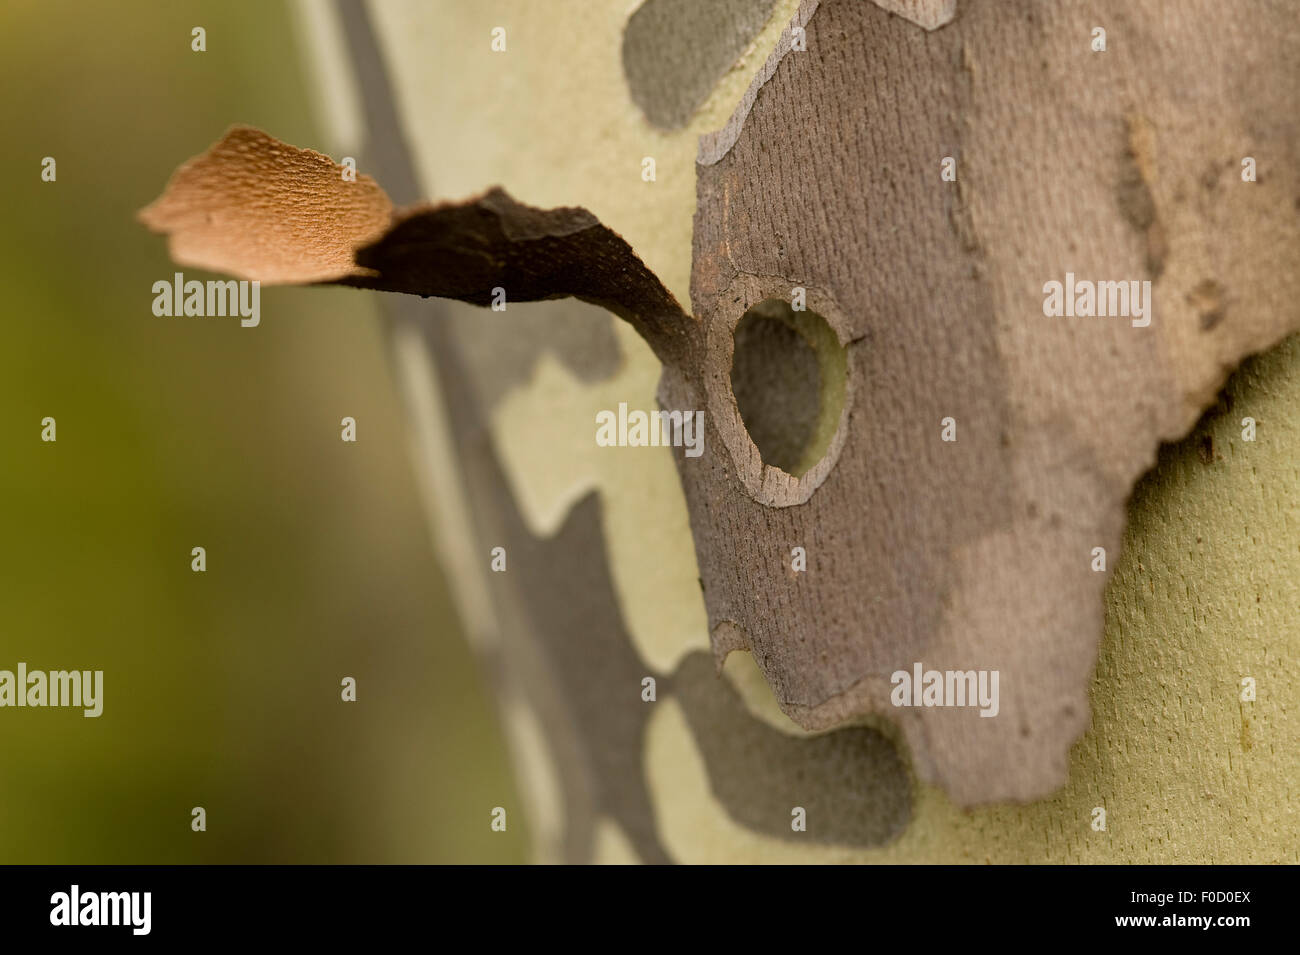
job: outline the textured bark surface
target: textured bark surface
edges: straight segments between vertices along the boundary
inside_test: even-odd
[[[1218,4],[1123,6],[1087,14],[1072,5],[972,4],[947,28],[924,33],[868,4],[805,2],[795,18],[808,35],[806,53],[781,43],[727,128],[701,141],[692,300],[708,339],[702,374],[715,455],[681,463],[717,652],[751,648],[787,712],[805,726],[828,726],[868,709],[899,714],[922,777],[940,782],[959,802],[1042,796],[1064,781],[1066,750],[1088,723],[1086,687],[1102,622],[1104,575],[1090,569],[1092,547],[1117,555],[1126,498],[1162,442],[1185,434],[1236,362],[1300,326],[1295,91],[1300,55],[1295,12],[1280,4],[1268,9],[1281,27],[1262,41],[1253,20]],[[766,298],[788,298],[794,285],[809,288],[809,306],[830,318],[850,352],[848,439],[833,469],[795,482],[763,465],[730,405],[731,331],[743,310]],[[888,676],[919,661],[934,669],[999,669],[1003,711],[990,720],[969,709],[892,710]],[[1089,280],[1153,280],[1154,320],[1135,328],[1127,318],[1047,318],[1042,286],[1068,272]],[[1102,54],[1088,48],[1093,21],[1127,27],[1123,40]],[[1241,156],[1276,157],[1258,183],[1239,181]],[[810,573],[789,574],[789,545],[808,547]],[[1237,299],[1228,318],[1208,321],[1227,287]],[[1259,61],[1271,63],[1276,82],[1250,87]],[[939,180],[944,156],[957,158],[958,181]],[[940,441],[940,421],[957,421],[957,441]]]
[[[154,231],[169,234],[169,252],[178,264],[221,271],[270,284],[332,281],[365,274],[355,261],[357,249],[378,238],[390,225],[394,207],[372,178],[360,174],[353,183],[343,180],[343,167],[316,151],[289,146],[252,127],[234,126],[204,154],[185,162],[172,176],[162,197],[139,212],[139,220]]]
[[[579,210],[539,213],[495,194],[407,215],[377,241],[361,216],[354,267],[332,280],[483,302],[484,282],[499,282],[515,300],[574,293],[630,319],[665,363],[660,402],[667,408],[707,408],[707,449],[700,459],[679,458],[716,654],[750,648],[784,711],[806,727],[827,727],[871,711],[900,718],[918,771],[963,803],[1040,797],[1064,782],[1067,748],[1088,724],[1087,687],[1102,623],[1103,575],[1090,569],[1092,547],[1117,555],[1127,495],[1161,442],[1184,434],[1238,360],[1297,327],[1296,125],[1291,83],[1251,85],[1257,60],[1291,79],[1300,60],[1294,17],[1282,4],[1257,8],[1283,27],[1261,36],[1249,19],[1213,4],[1109,8],[1099,19],[1125,26],[1125,42],[1099,54],[1087,47],[1096,14],[1076,5],[972,4],[950,25],[928,33],[872,4],[805,2],[796,16],[808,49],[794,52],[789,30],[725,130],[701,142],[692,295],[696,320],[688,319],[625,243]],[[805,286],[809,307],[825,317],[850,355],[845,409],[825,459],[798,479],[762,464],[730,393],[732,332],[746,308]],[[1002,712],[991,720],[970,709],[897,710],[889,705],[889,674],[919,662],[932,669],[999,669]],[[1146,329],[1119,318],[1050,319],[1042,315],[1043,284],[1071,272],[1086,280],[1153,280],[1155,316]],[[235,272],[226,242],[209,258],[198,241],[181,246],[192,263]],[[480,248],[491,267],[466,284],[462,248]],[[1258,183],[1240,183],[1236,172],[1243,154],[1265,162]],[[809,572],[789,573],[791,546],[808,549]],[[958,182],[939,181],[942,157],[957,158]],[[940,420],[956,418],[957,441],[940,441]],[[333,251],[353,240],[332,235],[321,246]]]

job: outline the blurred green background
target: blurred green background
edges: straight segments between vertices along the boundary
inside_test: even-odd
[[[1,264],[5,334],[0,350],[0,669],[103,669],[105,704],[99,720],[68,709],[0,709],[0,863],[268,862],[522,862],[526,837],[520,812],[511,812],[508,833],[490,832],[490,808],[517,805],[494,712],[454,615],[412,479],[406,428],[372,295],[345,289],[262,289],[260,328],[241,328],[237,319],[154,317],[151,285],[175,272],[162,240],[136,223],[134,213],[157,196],[176,165],[210,146],[233,121],[251,123],[295,144],[318,146],[291,19],[278,2],[89,4],[7,1],[0,16],[5,201]],[[341,442],[339,420],[357,418],[358,443]],[[344,675],[358,680],[358,703],[339,700]],[[56,417],[58,443],[41,443],[40,421]],[[207,548],[207,573],[189,569],[194,545]],[[207,29],[207,53],[189,49],[193,26]],[[207,808],[208,831],[191,832],[193,806]],[[44,156],[57,160],[57,183],[39,179]]]

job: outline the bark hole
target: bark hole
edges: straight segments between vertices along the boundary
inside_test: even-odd
[[[846,356],[834,331],[822,316],[812,311],[796,311],[784,300],[770,298],[749,309],[735,327],[731,385],[741,419],[764,463],[799,478],[826,455],[840,418],[845,396]]]

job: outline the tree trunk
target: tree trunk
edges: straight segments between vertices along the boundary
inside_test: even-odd
[[[1162,445],[1191,430],[1239,360],[1276,344],[1300,325],[1296,94],[1300,15],[1285,3],[1057,3],[646,0],[631,15],[611,4],[449,4],[436,10],[343,2],[337,7],[349,49],[320,57],[335,86],[347,60],[367,135],[363,167],[398,202],[474,195],[498,183],[531,207],[584,206],[595,218],[559,218],[491,197],[408,215],[335,280],[485,302],[487,278],[457,285],[478,258],[505,265],[505,310],[384,296],[432,521],[464,620],[497,690],[541,860],[1298,861],[1295,677],[1297,550],[1289,536],[1300,352],[1290,340],[1237,377],[1213,413],[1131,493]],[[703,449],[599,446],[595,423],[620,407],[704,413]],[[997,674],[995,697],[972,706],[900,704],[899,686],[927,670]],[[519,304],[548,294],[581,296],[628,320],[571,300]],[[410,279],[392,280],[412,248],[425,251]]]

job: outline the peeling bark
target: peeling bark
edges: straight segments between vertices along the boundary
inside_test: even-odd
[[[502,288],[510,301],[526,302],[570,296],[604,307],[633,324],[664,361],[678,360],[693,322],[622,238],[582,208],[537,209],[517,202],[499,187],[463,202],[426,203],[398,210],[368,175],[344,180],[344,167],[311,150],[291,146],[249,126],[235,126],[206,153],[187,162],[173,176],[162,197],[139,213],[142,223],[169,236],[169,252],[178,263],[228,273],[269,284],[327,283],[453,299],[487,307]]]

